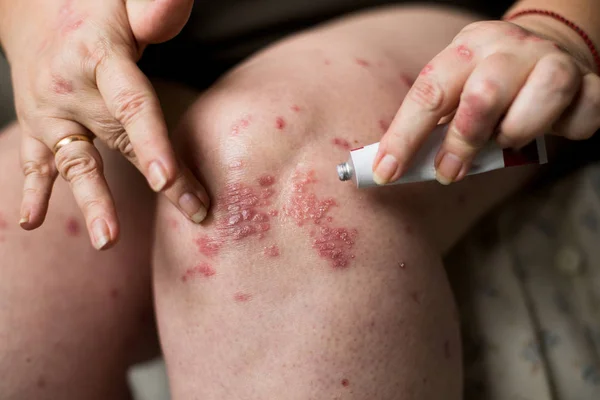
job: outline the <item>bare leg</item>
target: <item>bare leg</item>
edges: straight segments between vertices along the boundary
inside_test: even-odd
[[[138,175],[117,153],[105,154],[107,176],[115,196],[123,227],[120,243],[110,251],[99,253],[91,247],[82,218],[66,184],[58,179],[45,226],[35,232],[25,232],[18,227],[19,204],[23,181],[19,163],[19,131],[14,124],[0,133],[0,267],[0,399],[5,400],[129,399],[125,376],[128,366],[144,357],[154,354],[152,302],[150,284],[150,249],[153,203],[152,196]]]
[[[488,175],[445,189],[434,183],[361,191],[336,180],[335,165],[347,158],[348,148],[377,141],[408,90],[410,80],[471,18],[447,12],[397,9],[348,20],[283,42],[250,59],[202,96],[191,109],[177,137],[214,198],[211,220],[200,227],[189,226],[166,202],[159,202],[156,236],[154,274],[160,333],[175,399],[454,399],[461,398],[461,369],[459,332],[451,293],[439,255],[456,240],[479,215],[525,182],[533,170],[522,169]]]

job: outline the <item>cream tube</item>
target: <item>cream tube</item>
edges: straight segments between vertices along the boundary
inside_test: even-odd
[[[544,137],[541,137],[518,151],[507,149],[503,151],[494,141],[490,141],[476,156],[467,175],[473,175],[508,167],[530,164],[547,164],[547,156]],[[438,125],[430,135],[413,160],[411,168],[399,179],[384,186],[415,182],[419,182],[435,180],[436,176],[434,161],[436,155],[445,137],[449,124]],[[372,166],[379,147],[379,142],[351,150],[349,161],[337,166],[337,171],[340,181],[346,181],[352,180],[359,188],[378,186],[373,179]]]

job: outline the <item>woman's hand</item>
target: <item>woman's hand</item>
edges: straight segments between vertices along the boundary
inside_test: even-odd
[[[449,46],[432,60],[422,71],[407,95],[388,131],[383,137],[373,168],[376,182],[383,184],[397,180],[407,169],[411,160],[427,136],[441,119],[452,119],[448,132],[435,160],[438,181],[447,184],[463,179],[473,159],[482,146],[495,135],[500,146],[518,149],[541,135],[551,133],[575,140],[590,138],[600,126],[600,78],[592,72],[594,67],[584,56],[580,60],[568,54],[585,54],[588,48],[568,49],[568,53],[551,38],[555,37],[551,30],[536,34],[513,23],[497,21],[472,23],[460,32]]]
[[[145,175],[153,190],[161,192],[191,220],[198,223],[204,219],[209,201],[205,190],[178,161],[172,149],[159,102],[151,84],[136,65],[145,45],[168,40],[180,31],[189,17],[194,0],[164,0],[160,1],[134,0],[64,0],[58,1],[36,0],[0,0],[1,23],[0,33],[11,67],[14,84],[16,108],[22,132],[22,163],[26,177],[21,212],[21,226],[26,229],[34,229],[43,224],[54,180],[59,173],[68,181],[86,220],[93,244],[98,249],[107,248],[118,239],[118,224],[113,200],[103,173],[101,156],[91,142],[62,140],[75,135],[94,136],[121,153]],[[53,150],[58,143],[67,143],[53,154]]]

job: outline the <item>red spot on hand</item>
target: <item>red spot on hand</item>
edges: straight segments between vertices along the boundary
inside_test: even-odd
[[[247,302],[252,299],[252,295],[247,293],[238,292],[234,294],[234,300],[237,302]]]
[[[263,251],[265,256],[272,257],[276,257],[280,255],[280,251],[277,245],[270,245],[272,246],[265,247]]]
[[[69,94],[73,92],[73,87],[72,82],[68,81],[63,78],[59,76],[56,75],[52,77],[52,86],[51,88],[54,93],[61,95]]]
[[[260,186],[265,187],[272,186],[275,182],[275,177],[271,175],[264,175],[260,177],[258,181]]]
[[[79,235],[81,230],[80,226],[77,220],[76,219],[71,217],[67,219],[66,226],[66,231],[68,236],[75,237]]]
[[[380,129],[383,133],[387,132],[388,128],[389,129],[390,124],[391,123],[383,119],[380,119],[378,122]]]
[[[347,140],[340,138],[334,138],[333,140],[332,138],[332,143],[336,146],[337,146],[345,150],[349,150],[351,149],[351,145],[350,144]]]
[[[371,65],[370,62],[362,58],[355,58],[355,62],[359,65],[365,67],[369,67]]]
[[[219,252],[223,244],[222,240],[206,236],[202,236],[194,240],[197,246],[200,253],[210,258],[216,256]]]
[[[243,131],[247,129],[250,125],[252,117],[248,115],[241,118],[232,125],[231,131],[231,135],[235,136],[239,134]]]
[[[432,70],[433,72],[433,66],[431,64],[427,64],[421,71],[420,74],[421,76],[425,76],[429,74]]]
[[[294,112],[300,112],[301,110],[301,108],[297,105],[292,105],[291,108]]]
[[[202,264],[186,270],[184,274],[181,278],[182,281],[185,282],[197,275],[207,278],[214,276],[216,273],[215,269],[210,265],[206,263],[202,263]]]
[[[343,385],[341,386],[347,387],[351,384],[350,383],[348,379],[342,379],[341,384]]]
[[[275,125],[278,130],[283,130],[286,126],[286,122],[283,117],[280,117],[280,116],[276,118]]]
[[[84,22],[86,15],[81,14],[76,12],[73,8],[73,0],[66,0],[62,7],[59,9],[58,22],[58,29],[60,30],[61,34],[65,35],[76,30],[80,28]]]
[[[507,36],[515,38],[518,40],[523,40],[527,39],[530,35],[531,33],[528,31],[520,27],[515,25],[515,26],[508,30],[506,33]]]
[[[469,61],[471,60],[473,55],[471,50],[465,46],[463,45],[461,45],[456,48],[456,53],[463,59],[467,61]]]
[[[444,355],[445,359],[449,360],[451,357],[451,353],[450,344],[449,340],[445,340],[444,345]]]

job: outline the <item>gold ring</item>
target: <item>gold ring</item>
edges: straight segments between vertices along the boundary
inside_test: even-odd
[[[93,144],[93,140],[90,136],[77,134],[75,135],[68,136],[62,139],[54,146],[53,151],[54,154],[57,154],[58,151],[65,146],[71,143],[79,141],[84,141]]]

